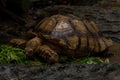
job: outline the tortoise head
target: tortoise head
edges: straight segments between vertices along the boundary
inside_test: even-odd
[[[58,56],[57,52],[56,52],[51,48],[47,45],[44,45],[40,46],[38,50],[38,54],[43,60],[44,61],[49,63],[50,64],[58,62]]]
[[[55,52],[51,50],[52,51],[47,52],[43,52],[41,56],[42,56],[42,57],[47,63],[52,64],[59,62],[58,61],[58,54]]]
[[[41,44],[41,40],[37,37],[30,39],[26,44],[25,50],[26,54],[26,55],[31,56],[35,53],[36,53],[36,52],[38,48]]]
[[[34,52],[34,50],[32,48],[26,47],[25,50],[26,55],[28,56],[32,56]]]
[[[48,59],[48,63],[52,64],[53,63],[57,63],[58,61],[58,55],[57,54],[54,54],[50,55]]]

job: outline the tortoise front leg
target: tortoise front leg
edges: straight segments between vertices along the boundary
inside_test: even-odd
[[[38,50],[38,55],[44,59],[46,61],[51,64],[51,63],[55,63],[58,62],[58,54],[48,46],[46,45],[41,45]]]
[[[42,45],[42,39],[39,38],[41,37],[37,37],[33,38],[26,43],[25,51],[27,55],[27,56],[31,57],[35,54],[37,53],[37,54],[49,63],[53,63],[58,62],[58,54],[48,46],[46,45]]]
[[[23,39],[16,38],[12,39],[10,41],[11,45],[12,44],[16,46],[16,47],[20,47],[20,46],[24,47],[27,41],[28,40]]]

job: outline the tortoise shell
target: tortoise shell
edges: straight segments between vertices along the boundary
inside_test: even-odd
[[[62,46],[62,48],[67,50],[74,51],[75,54],[79,54],[80,51],[85,51],[94,52],[96,53],[104,51],[109,48],[112,44],[112,43],[111,39],[108,39],[106,38],[102,35],[101,35],[99,30],[95,22],[94,21],[83,19],[85,20],[81,20],[77,17],[73,15],[63,16],[65,15],[54,15],[50,17],[44,19],[37,25],[36,30],[42,34],[48,41],[51,41],[51,43],[55,43],[59,46]],[[57,39],[57,43],[56,41]]]

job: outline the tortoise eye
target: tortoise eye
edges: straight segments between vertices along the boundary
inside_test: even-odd
[[[54,57],[58,57],[57,53],[56,55],[55,53]]]
[[[30,55],[34,52],[32,51],[34,50],[25,48],[25,51],[27,55]]]

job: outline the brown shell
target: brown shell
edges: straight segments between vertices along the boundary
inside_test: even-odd
[[[74,51],[83,50],[87,50],[93,52],[101,52],[105,50],[110,46],[112,45],[112,41],[110,41],[101,35],[99,34],[100,32],[95,22],[94,21],[86,20],[81,20],[77,17],[73,15],[68,16],[60,15],[53,15],[53,16],[43,19],[37,26],[37,31],[42,33],[46,38],[47,36],[47,39],[53,39],[53,43],[54,43],[54,39],[55,39],[59,40],[57,44],[63,46],[63,47],[67,47],[67,49],[76,50]],[[109,43],[107,42],[109,41]]]

